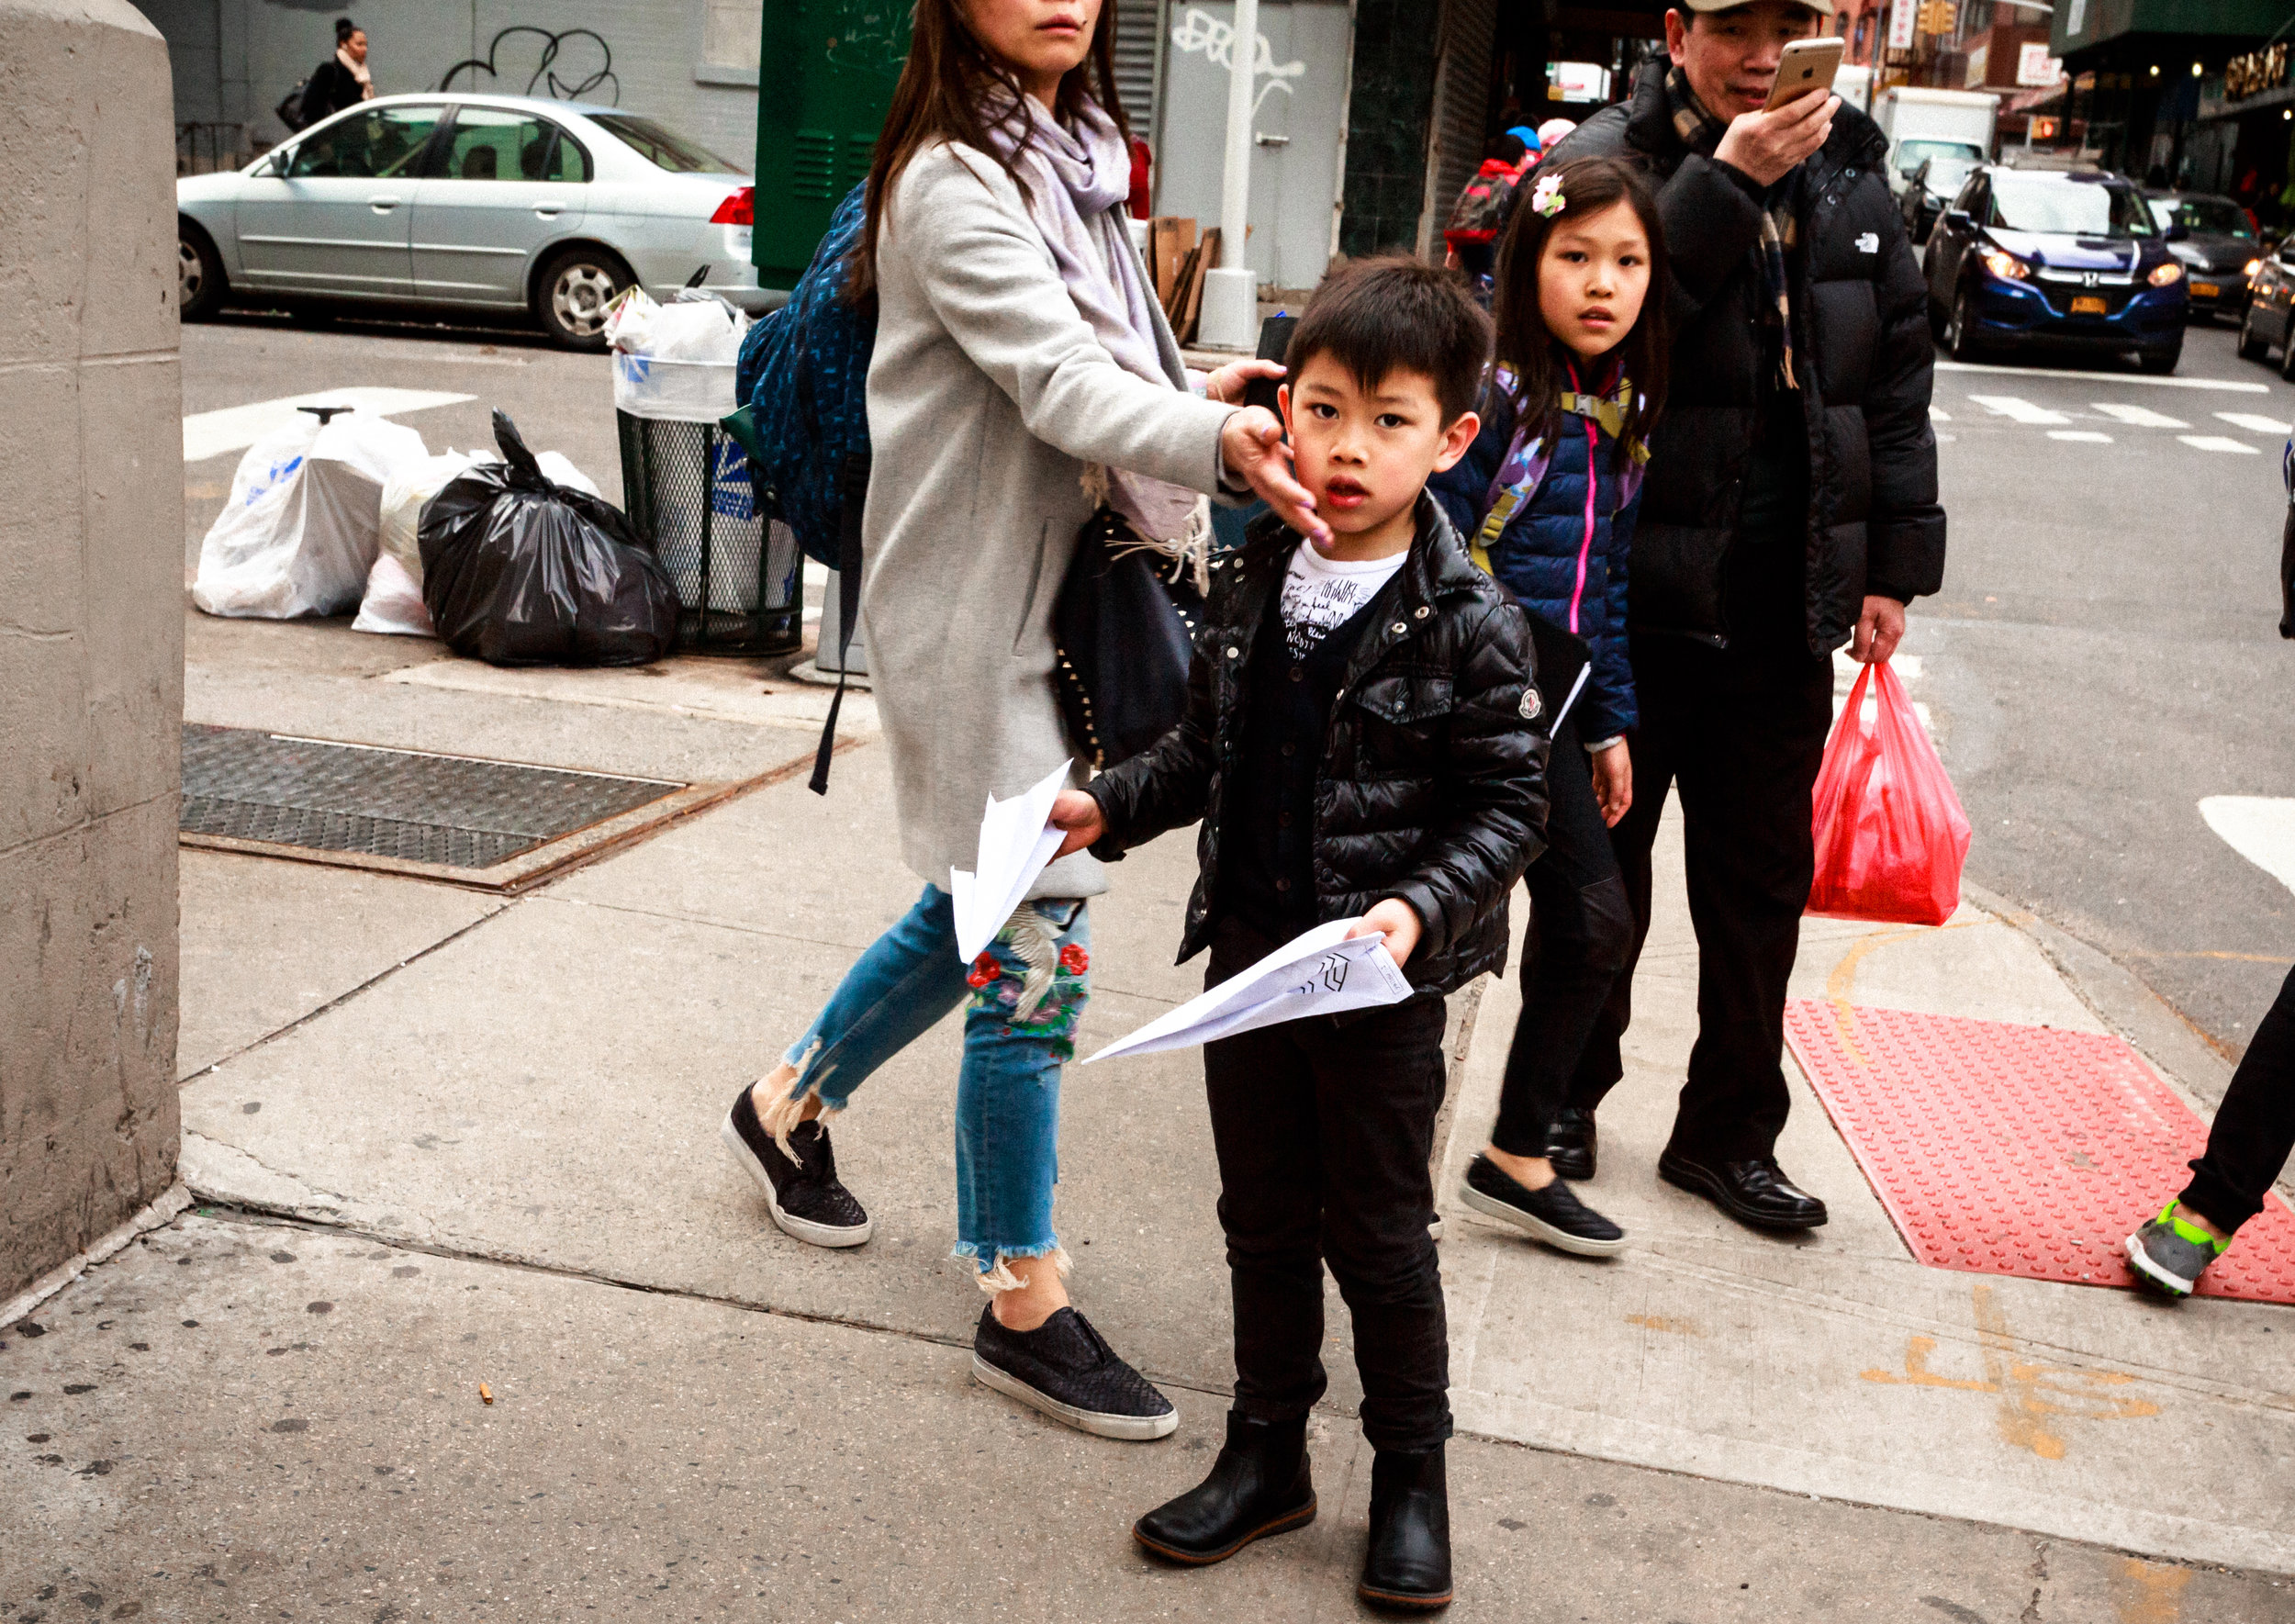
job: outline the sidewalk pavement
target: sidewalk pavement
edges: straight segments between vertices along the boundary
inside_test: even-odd
[[[801,768],[515,899],[330,867],[184,852],[184,1177],[196,1202],[0,1332],[0,1619],[650,1616],[890,1618],[1350,1618],[1368,1484],[1342,1308],[1332,1296],[1331,1387],[1314,1446],[1326,1514],[1312,1530],[1197,1574],[1150,1565],[1128,1543],[1128,1521],[1208,1465],[1231,1372],[1215,1175],[1192,1050],[1069,1071],[1058,1215],[1080,1307],[1181,1406],[1170,1443],[1123,1446],[1078,1436],[969,1383],[967,1347],[982,1299],[948,1256],[956,1024],[945,1023],[870,1081],[837,1130],[841,1170],[877,1219],[868,1247],[833,1254],[787,1241],[715,1142],[719,1116],[919,885],[891,857],[890,779],[867,696],[849,696],[831,796],[807,794]],[[2295,1439],[2288,1310],[2211,1299],[2167,1308],[2121,1292],[1941,1271],[1913,1262],[1798,1073],[1784,1163],[1835,1215],[1806,1240],[1752,1235],[1653,1176],[1693,1025],[1694,956],[1669,839],[1624,1083],[1604,1113],[1602,1171],[1587,1196],[1632,1232],[1633,1249],[1606,1265],[1549,1254],[1454,1206],[1450,1193],[1488,1125],[1518,995],[1497,980],[1456,1000],[1441,1200],[1459,1439],[1451,1454],[1461,1619],[2295,1620],[2295,1519],[2283,1483]],[[190,719],[588,768],[743,783],[810,760],[822,696],[742,663],[678,660],[644,673],[499,672],[334,625],[238,625],[191,617]],[[2220,1095],[2222,1064],[2077,948],[1970,902],[1947,930],[1912,933],[1811,921],[1796,991],[1965,1015],[2129,1032],[2191,1099]],[[1201,968],[1170,965],[1193,846],[1174,836],[1125,862],[1095,915],[1095,991],[1079,1047],[1084,1054],[1198,991]]]

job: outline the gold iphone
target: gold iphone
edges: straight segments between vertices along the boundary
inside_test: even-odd
[[[1794,40],[1784,46],[1777,75],[1763,110],[1774,110],[1804,95],[1829,94],[1842,57],[1845,41],[1839,36]]]

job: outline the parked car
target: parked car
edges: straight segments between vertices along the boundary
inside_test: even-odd
[[[2179,361],[2187,311],[2185,266],[2168,250],[2183,234],[2180,226],[2161,227],[2135,186],[2124,177],[2095,172],[2054,173],[1985,165],[1975,168],[1930,238],[1924,259],[1933,319],[1943,344],[1958,361],[1993,351],[2040,349],[2136,352],[2145,371],[2171,373]]]
[[[1916,247],[1925,242],[1938,217],[1965,185],[1978,160],[1964,153],[1932,155],[1923,160],[1909,179],[1901,200],[1909,239]]]
[[[2282,375],[2295,382],[2295,333],[2290,317],[2295,314],[2295,235],[2291,235],[2273,248],[2259,254],[2249,280],[2249,295],[2239,330],[2237,350],[2244,360],[2266,360],[2273,345],[2287,346],[2280,371]]]
[[[375,97],[309,128],[246,168],[178,180],[180,308],[186,320],[205,318],[228,303],[405,305],[527,313],[554,342],[571,348],[602,349],[606,305],[633,282],[666,298],[694,281],[751,308],[766,303],[749,259],[755,189],[747,171],[645,116],[608,106],[515,96],[436,94]]]
[[[2178,226],[2187,234],[2169,242],[2169,252],[2186,266],[2189,314],[2195,318],[2242,311],[2247,300],[2247,282],[2262,252],[2255,223],[2245,209],[2230,197],[2201,194],[2148,191],[2144,195],[2155,218],[2165,233]]]

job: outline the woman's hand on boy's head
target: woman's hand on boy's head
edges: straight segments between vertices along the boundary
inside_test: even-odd
[[[1315,498],[1293,476],[1291,448],[1284,442],[1282,421],[1263,408],[1246,407],[1230,414],[1222,429],[1220,443],[1223,464],[1229,476],[1248,485],[1290,528],[1327,548],[1331,534],[1316,515]]]
[[[1398,966],[1405,963],[1422,934],[1422,924],[1416,911],[1402,899],[1390,897],[1381,902],[1366,912],[1349,933],[1349,939],[1383,934],[1386,949]]]
[[[1067,832],[1054,860],[1092,846],[1106,834],[1104,818],[1098,801],[1081,790],[1067,790],[1057,795],[1047,820],[1048,825]]]
[[[1228,364],[1205,375],[1205,392],[1209,399],[1226,404],[1242,404],[1246,391],[1251,381],[1261,378],[1281,379],[1286,371],[1282,363],[1270,360],[1254,359]]]

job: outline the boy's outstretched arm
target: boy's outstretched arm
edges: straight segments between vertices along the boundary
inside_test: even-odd
[[[1526,613],[1512,601],[1485,606],[1453,674],[1454,709],[1450,721],[1447,811],[1420,849],[1415,872],[1390,891],[1411,905],[1425,927],[1416,951],[1424,956],[1439,955],[1484,913],[1500,903],[1545,844],[1547,735],[1522,714],[1522,699],[1531,681],[1532,659]]]
[[[1101,861],[1118,861],[1126,850],[1169,830],[1198,820],[1204,814],[1213,768],[1215,723],[1209,663],[1199,652],[1191,664],[1188,710],[1181,722],[1148,749],[1095,778],[1083,790],[1064,792],[1055,803],[1051,823],[1069,831],[1058,855],[1089,846]],[[1089,810],[1077,804],[1080,800],[1092,803]]]

